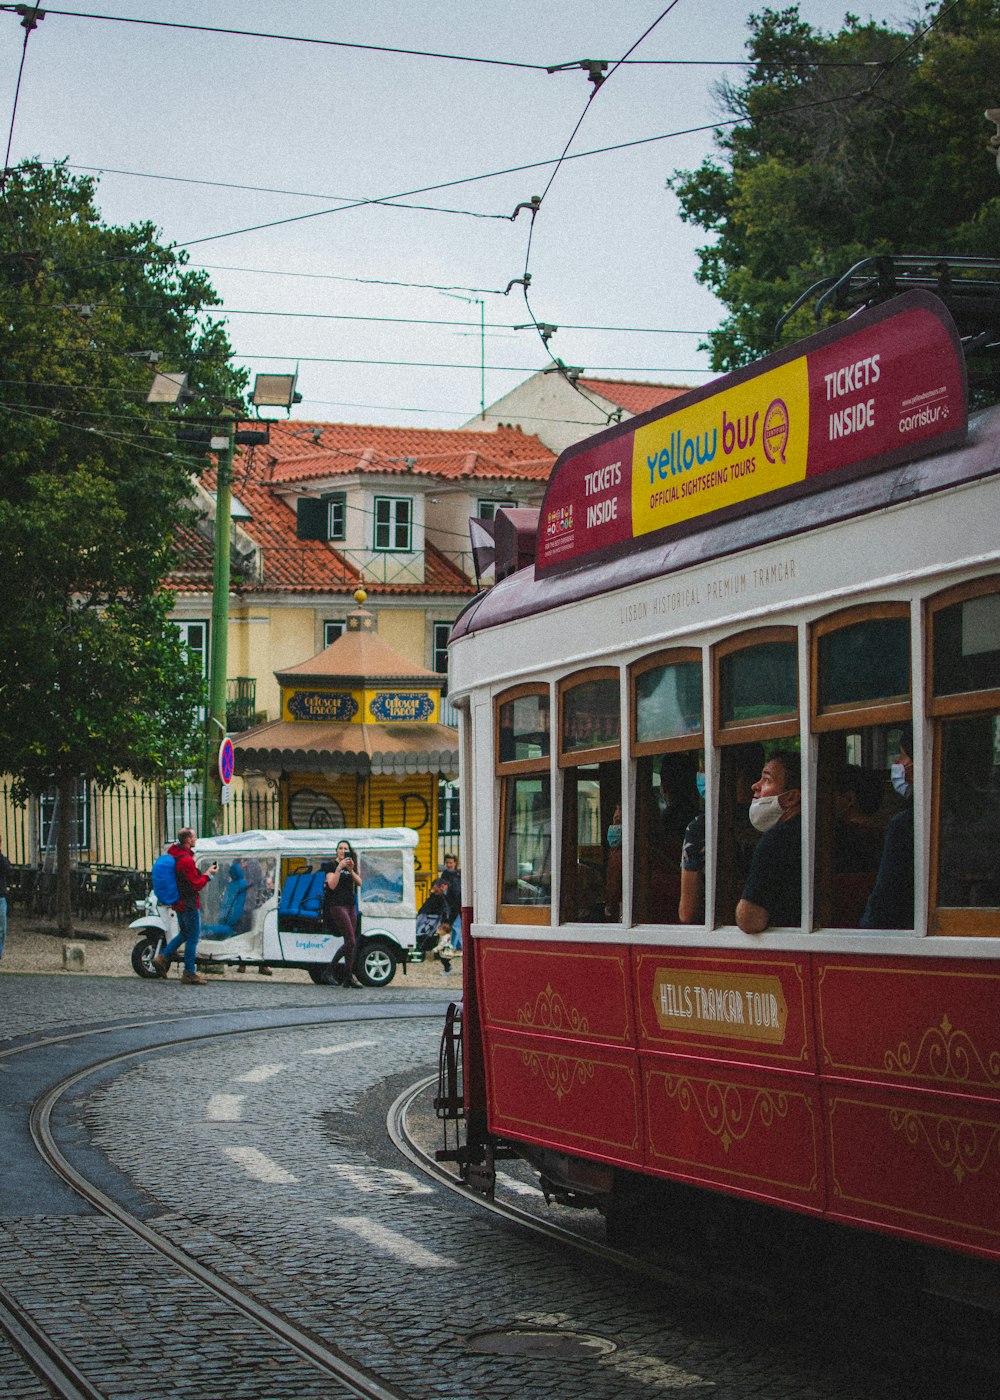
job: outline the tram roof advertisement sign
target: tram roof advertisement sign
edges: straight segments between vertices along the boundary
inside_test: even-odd
[[[965,365],[957,329],[943,302],[927,292],[911,291],[574,446],[559,456],[548,484],[539,521],[536,574],[541,576],[628,553],[639,539],[647,544],[753,510],[757,506],[817,491],[837,482],[888,468],[962,441],[967,432],[967,387]]]

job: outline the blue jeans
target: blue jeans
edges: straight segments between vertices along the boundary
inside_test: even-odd
[[[184,956],[184,973],[194,974],[196,970],[196,950],[200,935],[200,910],[195,908],[177,911],[180,928],[179,934],[167,944],[163,950],[162,956],[169,959],[174,955],[183,941],[185,947]]]
[[[5,943],[7,927],[7,899],[5,895],[0,898],[0,958],[3,955]]]

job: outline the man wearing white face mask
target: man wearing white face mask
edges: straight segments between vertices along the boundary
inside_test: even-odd
[[[860,921],[860,927],[867,929],[912,929],[914,920],[914,816],[912,800],[913,757],[913,729],[907,725],[900,734],[898,759],[891,767],[891,781],[896,792],[907,805],[891,818],[886,828],[882,855],[875,884]]]
[[[763,833],[755,848],[747,880],[736,910],[736,921],[742,932],[758,935],[769,926],[796,927],[801,923],[801,783],[799,754],[792,750],[779,750],[764,763],[760,779],[752,785],[753,800],[750,805],[750,822]]]

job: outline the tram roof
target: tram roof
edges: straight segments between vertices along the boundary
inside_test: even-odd
[[[722,556],[727,556],[954,487],[1000,471],[1000,405],[995,405],[970,418],[968,436],[960,446],[847,482],[836,484],[814,495],[778,503],[664,542],[662,538],[644,547],[639,540],[625,557],[589,565],[537,580],[534,565],[518,571],[470,601],[454,624],[450,640],[641,582],[666,576]]]

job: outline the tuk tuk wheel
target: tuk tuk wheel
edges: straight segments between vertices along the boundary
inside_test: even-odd
[[[140,940],[134,947],[131,954],[131,961],[133,969],[137,975],[143,978],[157,978],[161,975],[154,964],[153,960],[163,943],[163,938],[153,935]]]
[[[393,946],[387,939],[377,938],[363,944],[357,966],[357,976],[364,985],[372,987],[379,987],[387,985],[393,980],[397,965],[397,953]]]

